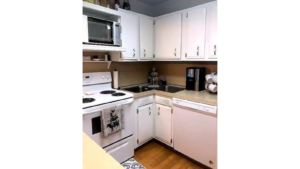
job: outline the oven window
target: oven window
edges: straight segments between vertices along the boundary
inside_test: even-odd
[[[101,132],[101,118],[100,120],[101,116],[98,117],[92,118],[92,134],[96,134]]]

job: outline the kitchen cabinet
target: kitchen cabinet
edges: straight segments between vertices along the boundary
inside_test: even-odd
[[[137,118],[138,132],[138,144],[142,144],[152,139],[153,137],[153,118],[154,112],[153,105],[152,103],[138,108]]]
[[[154,27],[155,35],[155,41],[154,39],[155,45],[155,60],[168,60],[172,59],[173,60],[180,59],[181,51],[181,13],[175,13],[177,14],[172,14],[155,18],[155,23]]]
[[[205,35],[206,15],[206,6],[200,6],[187,11],[188,12],[184,12],[183,19],[183,44],[182,44],[184,52],[184,57],[188,59],[204,59],[205,57]]]
[[[174,111],[173,115],[174,121],[174,149],[192,158],[197,161],[201,162],[201,163],[214,169],[216,169],[217,165],[217,117],[212,116],[207,114],[205,114],[198,110],[194,110],[191,108],[187,109],[174,106]]]
[[[206,30],[206,51],[207,59],[214,60],[215,60],[218,58],[217,49],[217,2],[214,2],[210,4],[207,9],[208,9],[207,25]]]
[[[140,59],[143,60],[153,60],[153,55],[154,45],[153,47],[154,41],[154,19],[151,17],[147,17],[141,16],[139,17],[140,31]]]
[[[138,59],[139,57],[139,20],[138,16],[129,12],[119,9],[119,11],[121,14],[121,33],[122,47],[127,49],[126,50],[126,51],[121,53],[121,59]]]
[[[174,145],[173,144],[172,123],[172,108],[168,106],[166,106],[159,104],[156,103],[155,123],[155,138],[160,141],[170,146]]]
[[[83,40],[81,41],[85,42],[89,42],[89,38],[88,35],[89,37],[88,32],[88,20],[86,19],[88,19],[86,15],[84,15],[82,16],[83,22],[82,20],[83,28],[82,27],[83,35]]]

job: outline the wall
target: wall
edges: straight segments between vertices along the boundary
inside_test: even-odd
[[[151,71],[151,67],[152,63],[150,62],[112,62],[110,68],[111,69],[107,69],[107,63],[95,63],[83,62],[83,73],[94,72],[98,72],[109,71],[112,73],[115,68],[118,70],[119,74],[119,86],[125,86],[133,84],[146,83],[148,79],[148,72]],[[83,56],[89,56],[98,55],[101,59],[107,53],[105,53],[83,52]]]
[[[213,72],[217,72],[217,62],[112,62],[109,71],[106,63],[83,63],[83,73],[92,72],[110,71],[111,73],[116,68],[119,73],[119,86],[126,86],[134,84],[146,83],[148,81],[147,77],[149,72],[151,72],[151,67],[156,67],[158,73],[160,77],[165,74],[167,79],[167,83],[172,84],[178,85],[185,86],[185,77],[186,67],[206,67],[206,74]],[[88,55],[88,53],[84,53],[84,55]],[[96,54],[95,52],[91,55]]]
[[[129,4],[131,5],[131,11],[146,15],[154,17],[155,15],[154,8],[155,7],[144,3],[137,0],[129,0]],[[123,5],[124,0],[120,0],[121,8]]]
[[[214,1],[216,0],[170,0],[165,2],[164,2],[155,6],[154,7],[154,16],[158,16],[170,13],[181,10],[185,9],[199,5],[210,2]]]
[[[153,62],[152,65],[153,67],[157,68],[157,71],[159,75],[160,76],[164,74],[166,75],[167,83],[170,84],[174,84],[178,85],[185,86],[186,80],[186,68],[189,67],[205,67],[206,69],[206,74],[208,74],[212,72],[217,72],[217,62]]]

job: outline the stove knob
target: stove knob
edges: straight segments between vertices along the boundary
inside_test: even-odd
[[[105,77],[104,75],[101,76],[103,80]]]

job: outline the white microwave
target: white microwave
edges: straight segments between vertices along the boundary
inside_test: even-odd
[[[117,46],[121,46],[121,25],[117,22],[106,20],[99,18],[83,15],[83,43],[86,44],[93,44],[98,45],[96,44],[102,45]]]

